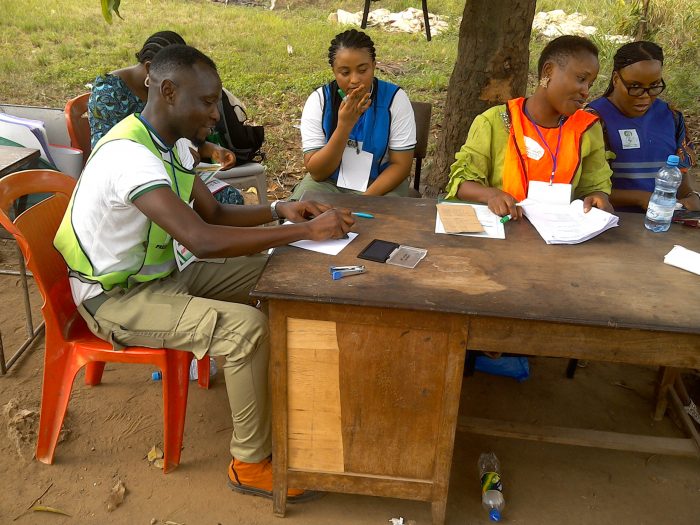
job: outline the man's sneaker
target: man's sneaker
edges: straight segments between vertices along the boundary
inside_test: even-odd
[[[695,422],[699,425],[700,425],[700,412],[694,402],[691,400],[689,405],[685,406],[684,409]]]
[[[240,493],[259,496],[268,498],[272,498],[272,466],[271,459],[268,458],[258,463],[246,463],[233,458],[228,469],[229,487],[233,490]],[[320,497],[323,493],[315,491],[294,489],[288,489],[287,494],[287,501],[290,503],[295,503],[307,501]]]

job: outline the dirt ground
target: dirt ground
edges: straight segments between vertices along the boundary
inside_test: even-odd
[[[64,427],[69,433],[57,448],[55,464],[49,467],[32,459],[37,421],[29,415],[21,429],[20,447],[6,417],[0,416],[0,524],[111,524],[264,525],[383,525],[399,515],[420,525],[430,524],[430,504],[386,498],[333,494],[306,504],[289,506],[286,519],[273,518],[270,500],[234,494],[225,485],[231,424],[222,376],[217,374],[209,391],[203,391],[191,382],[181,466],[169,475],[149,465],[146,456],[153,445],[162,445],[161,383],[150,381],[151,368],[144,366],[107,365],[103,384],[93,389],[82,384],[82,372],[77,378]],[[536,443],[457,433],[447,513],[448,525],[488,523],[486,513],[481,509],[476,462],[481,451],[494,450],[501,460],[506,502],[505,524],[700,524],[700,460]],[[464,380],[460,412],[479,417],[505,417],[526,422],[674,436],[682,434],[669,418],[657,424],[650,418],[655,371],[648,368],[595,363],[579,369],[574,380],[564,378],[566,362],[560,359],[530,358],[531,378],[524,382],[480,374]],[[39,410],[44,340],[39,340],[0,381],[0,408],[14,399],[21,409]],[[19,277],[0,275],[0,327],[7,357],[25,336]],[[119,480],[127,487],[124,502],[112,512],[107,511],[108,495]],[[64,510],[72,517],[42,512],[23,513],[41,496],[38,504]],[[0,267],[12,268],[13,246],[8,240],[0,248]],[[700,401],[700,385],[697,376],[688,376],[691,393]],[[38,312],[38,294],[33,289],[33,301]],[[406,432],[420,421],[407,422]]]

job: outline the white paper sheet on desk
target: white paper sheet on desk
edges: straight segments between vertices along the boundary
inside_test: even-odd
[[[700,275],[700,253],[694,252],[676,244],[673,249],[664,257],[664,263],[671,265],[696,274]]]
[[[294,246],[300,248],[330,255],[336,255],[342,251],[358,234],[356,233],[350,232],[347,239],[334,239],[323,241],[302,240],[290,243],[290,246]]]
[[[504,226],[500,221],[500,217],[489,210],[487,205],[445,202],[440,204],[461,205],[465,205],[472,206],[476,213],[478,219],[484,228],[484,232],[449,234],[456,235],[497,239],[505,239],[505,230]],[[445,234],[446,232],[439,215],[436,209],[436,218],[435,233]]]
[[[583,213],[583,201],[577,199],[568,205],[556,205],[533,201],[527,199],[520,203],[525,215],[547,244],[576,244],[586,241],[611,228],[617,226],[619,217],[594,207],[587,213]]]

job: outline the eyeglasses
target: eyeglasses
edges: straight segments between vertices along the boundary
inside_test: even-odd
[[[617,72],[618,77],[627,90],[628,95],[635,97],[642,97],[646,92],[650,97],[657,96],[662,93],[666,89],[666,85],[663,79],[661,79],[661,85],[657,84],[649,87],[634,86],[630,86],[623,78],[619,72]]]

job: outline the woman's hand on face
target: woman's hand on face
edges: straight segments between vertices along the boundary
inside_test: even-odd
[[[700,197],[695,193],[691,193],[685,197],[677,200],[687,209],[693,211],[700,211]]]
[[[371,95],[367,92],[365,87],[361,85],[347,93],[345,100],[340,105],[338,116],[339,123],[342,122],[353,127],[363,113],[368,109],[371,104]]]

